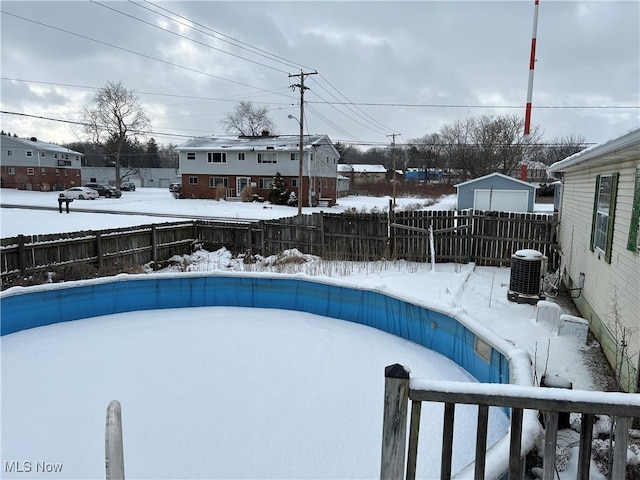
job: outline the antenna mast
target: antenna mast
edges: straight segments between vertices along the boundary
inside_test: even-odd
[[[530,132],[532,97],[533,82],[535,61],[536,40],[537,32],[538,12],[539,0],[534,0],[534,13],[533,30],[531,46],[530,61],[526,108],[525,112],[524,129],[524,135],[528,136]]]

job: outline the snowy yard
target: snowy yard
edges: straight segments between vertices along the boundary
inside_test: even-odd
[[[384,365],[405,362],[415,376],[452,379],[466,376],[429,350],[357,326],[313,316],[213,308],[189,312],[167,311],[99,318],[13,334],[2,338],[2,460],[35,460],[36,456],[60,462],[88,444],[75,479],[102,473],[104,411],[112,396],[122,401],[125,436],[125,464],[130,478],[283,478],[375,478],[378,474]],[[510,269],[456,264],[421,264],[406,262],[329,262],[293,251],[284,256],[300,256],[300,261],[287,261],[281,256],[261,258],[249,265],[223,249],[175,258],[165,273],[175,275],[182,271],[259,271],[290,273],[372,289],[446,310],[461,310],[493,334],[528,352],[532,360],[532,375],[538,382],[542,374],[562,377],[572,383],[574,389],[597,390],[597,379],[585,361],[585,353],[599,347],[583,345],[576,337],[558,335],[558,325],[537,320],[535,306],[507,301]],[[94,229],[173,221],[153,214],[248,218],[276,218],[295,215],[295,209],[252,203],[173,199],[168,191],[142,188],[119,199],[73,202],[70,213],[2,208],[2,237]],[[2,189],[2,204],[58,206],[55,192],[21,192]],[[331,210],[384,211],[389,199],[349,197]],[[67,442],[54,442],[44,431],[58,432],[75,430]],[[75,206],[99,211],[117,209],[130,215],[73,212]],[[449,197],[423,208],[450,209],[456,200]],[[431,478],[435,472],[419,460],[420,478]],[[65,399],[75,399],[84,406],[76,412]],[[236,340],[248,331],[255,332],[240,346]],[[430,425],[422,429],[423,435],[439,435]],[[64,401],[45,408],[47,397]],[[570,467],[559,478],[576,478]],[[507,427],[497,415],[496,432]],[[77,432],[93,435],[92,439],[77,439]],[[303,447],[310,442],[317,446],[310,452]],[[111,343],[119,344],[115,354],[108,348]],[[401,199],[414,205],[425,200]],[[458,469],[468,460],[456,459]],[[20,430],[31,435],[14,437]],[[592,478],[599,478],[592,466]],[[282,430],[273,426],[282,421]]]

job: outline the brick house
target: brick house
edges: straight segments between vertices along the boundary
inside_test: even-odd
[[[42,191],[61,190],[82,184],[81,175],[81,169],[83,154],[55,144],[39,141],[34,137],[27,139],[13,137],[5,135],[0,135],[0,179],[2,188],[12,188],[24,190],[37,190]]]
[[[228,136],[195,138],[176,148],[179,154],[179,162],[182,184],[182,197],[187,198],[219,198],[222,189],[226,198],[242,198],[243,190],[267,198],[275,174],[280,173],[288,189],[298,194],[299,168],[299,135],[270,135],[266,132],[260,136],[246,136],[234,137]],[[304,206],[322,204],[335,205],[337,195],[337,166],[340,156],[327,135],[305,135],[303,139],[302,180],[301,192]]]

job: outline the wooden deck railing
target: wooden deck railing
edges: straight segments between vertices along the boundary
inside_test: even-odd
[[[631,422],[634,417],[640,418],[640,395],[615,392],[598,392],[499,384],[430,381],[410,378],[409,371],[396,363],[385,370],[385,391],[381,467],[381,479],[412,480],[416,477],[417,450],[422,401],[444,403],[443,434],[440,479],[452,479],[452,461],[455,408],[457,404],[478,405],[477,432],[475,449],[474,480],[485,479],[487,448],[488,413],[491,406],[510,408],[510,422],[509,456],[506,470],[500,474],[508,473],[509,480],[523,479],[523,458],[527,452],[522,450],[523,410],[536,410],[545,414],[543,480],[555,479],[555,461],[559,413],[564,412],[581,413],[581,419],[577,479],[588,480],[591,455],[591,445],[594,416],[600,414],[612,416],[615,420],[615,442],[613,448],[612,479],[624,479]],[[409,399],[412,401],[407,454],[407,416]]]

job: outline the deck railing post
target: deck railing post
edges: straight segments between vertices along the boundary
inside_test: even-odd
[[[121,412],[121,408],[120,403],[116,400],[112,400],[107,409],[105,435],[105,458],[106,480],[124,480],[124,463]]]
[[[400,480],[405,477],[405,458],[408,402],[409,396],[409,371],[401,365],[395,364],[385,368],[385,390],[382,443],[381,466],[380,479]]]

